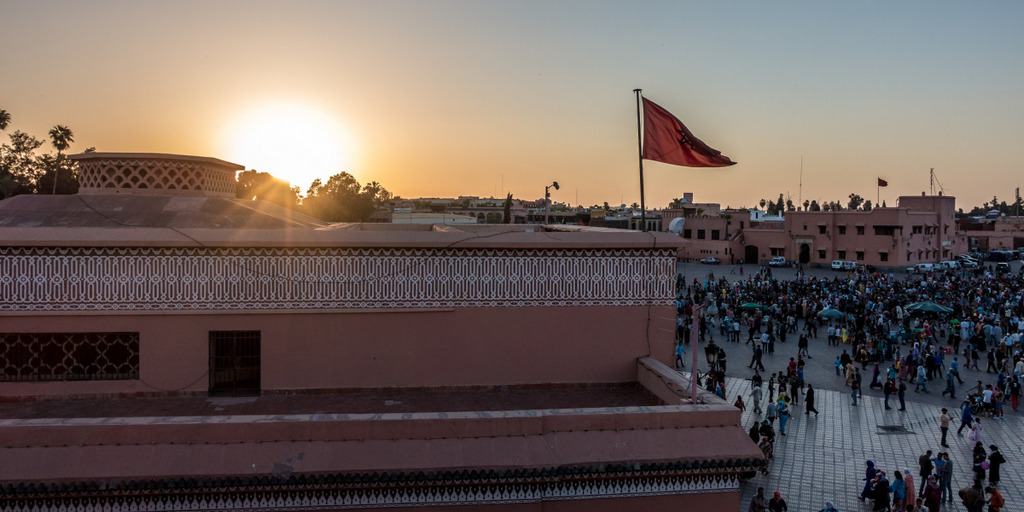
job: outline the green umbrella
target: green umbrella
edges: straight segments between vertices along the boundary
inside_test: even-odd
[[[767,309],[767,306],[755,303],[745,303],[740,306],[740,309]]]
[[[820,318],[831,320],[841,319],[847,316],[844,312],[831,308],[827,308],[817,313],[817,316]]]
[[[906,306],[905,310],[912,312],[922,312],[943,313],[948,314],[953,312],[953,308],[946,307],[931,301],[921,301]]]

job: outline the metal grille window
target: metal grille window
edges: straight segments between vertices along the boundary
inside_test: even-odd
[[[0,333],[0,382],[31,381],[125,380],[139,379],[139,332],[120,332],[104,333],[88,332],[84,333]]]
[[[261,387],[261,374],[260,351],[261,331],[209,331],[210,377],[209,393],[213,395],[259,395]]]

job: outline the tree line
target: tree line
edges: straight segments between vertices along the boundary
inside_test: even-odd
[[[44,142],[32,135],[17,129],[8,135],[8,141],[0,145],[0,199],[22,194],[74,194],[78,191],[77,166],[64,153],[74,141],[74,133],[68,126],[57,124],[48,132],[49,140],[56,153],[40,153],[39,149],[44,146]],[[12,117],[6,110],[0,109],[0,132],[4,131],[11,125]],[[84,152],[93,152],[96,148],[88,148]]]
[[[330,222],[366,222],[374,212],[384,208],[392,201],[400,198],[394,196],[379,183],[374,181],[362,185],[349,173],[341,172],[332,176],[325,182],[318,178],[311,184],[304,197],[299,187],[294,187],[266,172],[247,170],[238,174],[238,184],[236,188],[236,197],[240,199],[253,200],[263,200],[296,210],[309,216]]]

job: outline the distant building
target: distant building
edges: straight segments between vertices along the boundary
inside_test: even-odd
[[[952,258],[967,251],[968,241],[964,232],[958,231],[955,216],[955,197],[939,195],[935,196],[900,196],[897,207],[873,209],[869,211],[790,211],[779,217],[770,217],[752,209],[749,215],[734,211],[725,211],[719,214],[687,216],[680,236],[690,242],[680,250],[684,259],[696,260],[709,256],[719,257],[724,263],[763,263],[773,257],[781,256],[805,265],[828,266],[832,260],[852,260],[864,265],[893,268],[924,262],[936,262]]]

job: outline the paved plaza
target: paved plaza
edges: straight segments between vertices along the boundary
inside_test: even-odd
[[[805,416],[804,403],[791,407],[791,418],[787,426],[787,436],[777,436],[773,460],[767,476],[760,474],[742,484],[742,511],[745,512],[758,487],[765,487],[767,496],[779,489],[793,512],[820,511],[828,499],[834,501],[841,511],[871,510],[870,501],[866,504],[856,499],[862,489],[865,460],[870,459],[891,478],[895,470],[911,469],[918,487],[918,457],[927,450],[948,452],[954,464],[953,491],[971,484],[974,474],[970,471],[973,443],[955,434],[959,421],[952,422],[949,437],[950,449],[941,449],[938,422],[939,406],[914,401],[914,393],[908,393],[906,411],[897,411],[898,403],[889,411],[884,410],[884,401],[877,390],[865,393],[858,406],[852,406],[850,394],[827,390],[816,390],[815,406],[821,414]],[[1005,420],[996,421],[983,418],[983,443],[997,445],[1008,461],[1002,468],[999,487],[1007,503],[1005,510],[1024,510],[1024,414],[1008,412]],[[733,401],[737,392],[749,397],[750,381],[727,377],[728,398]],[[747,428],[760,417],[749,407],[743,415],[743,426]],[[943,510],[965,510],[957,497],[954,502],[944,504]],[[957,413],[951,402],[947,407]]]
[[[805,380],[816,388],[815,407],[821,414],[806,416],[802,396],[799,405],[791,405],[791,416],[785,437],[777,435],[774,456],[767,475],[760,474],[742,483],[741,512],[745,512],[758,487],[764,487],[769,498],[778,489],[792,512],[819,512],[830,499],[842,511],[871,511],[871,502],[862,502],[857,499],[863,487],[865,461],[870,459],[892,479],[894,471],[910,468],[918,490],[923,483],[918,475],[918,457],[927,450],[948,452],[954,464],[953,493],[973,482],[972,463],[973,443],[955,434],[959,424],[959,407],[969,387],[980,381],[986,384],[995,382],[995,374],[961,368],[964,385],[958,386],[956,400],[939,395],[945,386],[944,372],[928,383],[930,393],[914,393],[911,384],[906,394],[906,411],[900,411],[896,394],[890,398],[891,410],[885,410],[882,390],[868,388],[872,375],[872,365],[861,371],[864,378],[863,398],[854,406],[844,378],[834,373],[835,357],[844,350],[851,351],[851,345],[828,346],[824,328],[818,328],[818,338],[810,338],[809,352],[813,359],[806,360]],[[984,447],[996,444],[1008,462],[1002,466],[999,488],[1006,501],[1005,511],[1024,510],[1024,407],[1013,413],[1007,400],[1005,420],[982,418]],[[728,353],[727,399],[730,404],[740,392],[747,403],[742,425],[745,430],[764,416],[754,414],[750,398],[750,371],[751,345],[745,344],[747,332],[743,329],[740,343],[727,342],[716,330],[713,340]],[[786,343],[776,343],[774,354],[765,354],[763,361],[766,371],[761,373],[766,384],[771,373],[783,371],[790,359],[797,356],[797,335],[790,334]],[[710,267],[692,264],[680,264],[679,269],[688,280],[699,279],[710,270],[733,281],[747,277],[730,272],[731,266]],[[944,406],[956,419],[951,422],[948,450],[941,447],[938,415]],[[827,269],[812,269],[807,274],[827,278],[844,276]],[[959,498],[955,496],[953,503],[943,503],[943,511],[964,511]],[[778,279],[793,279],[793,269],[776,269],[774,273]],[[708,370],[700,347],[700,372]],[[692,355],[688,353],[685,360],[688,370]],[[884,375],[889,362],[880,367]],[[762,407],[767,399],[767,385]]]

